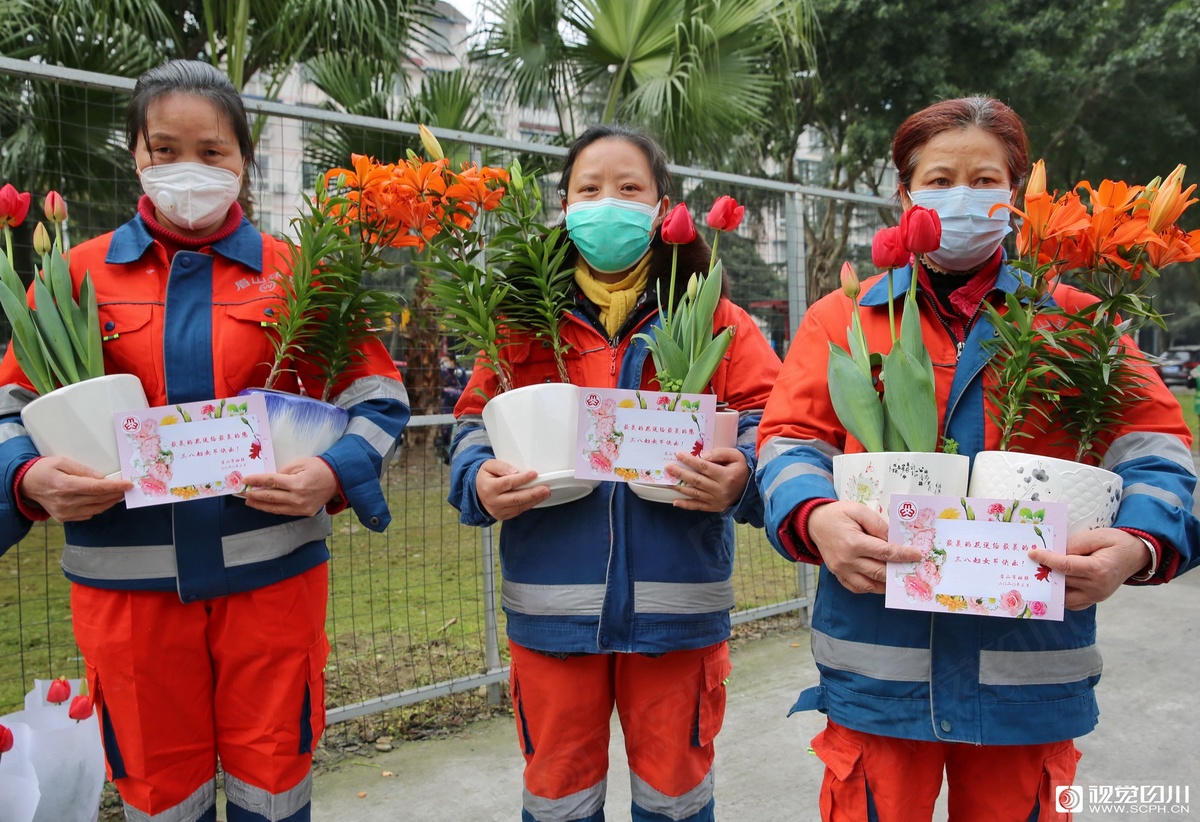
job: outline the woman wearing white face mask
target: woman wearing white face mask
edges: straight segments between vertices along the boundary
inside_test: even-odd
[[[921,553],[887,543],[887,523],[858,502],[837,501],[830,474],[832,455],[866,450],[841,425],[830,402],[827,372],[830,344],[846,348],[853,302],[839,290],[820,300],[807,311],[760,423],[758,482],[764,496],[767,532],[777,550],[790,559],[823,565],[812,618],[813,653],[822,682],[801,694],[794,710],[820,710],[829,719],[811,746],[827,766],[819,803],[825,822],[928,822],[945,778],[950,819],[1007,822],[1067,819],[1056,807],[1054,787],[1073,784],[1078,755],[1072,739],[1091,731],[1098,715],[1093,689],[1101,673],[1093,606],[1126,582],[1166,582],[1190,551],[1184,527],[1195,527],[1191,494],[1196,482],[1178,406],[1162,385],[1145,387],[1149,396],[1122,420],[1106,467],[1125,475],[1126,494],[1165,501],[1171,526],[1119,512],[1117,526],[1073,535],[1066,544],[1066,616],[1062,622],[999,619],[967,613],[932,613],[884,608],[885,562],[917,560]],[[907,118],[893,138],[901,204],[937,210],[943,227],[941,247],[893,274],[898,304],[916,275],[921,333],[933,363],[941,431],[967,456],[998,447],[1000,433],[984,405],[988,341],[994,333],[983,307],[986,300],[1001,308],[1020,283],[1001,252],[1010,212],[992,206],[1010,202],[1030,167],[1023,123],[1009,107],[995,99],[976,97],[939,102]],[[864,282],[860,301],[863,329],[870,340],[890,340],[887,275]],[[1071,458],[1063,444],[1043,435],[1026,441],[1025,451]],[[1077,289],[1058,283],[1050,296],[1073,311],[1088,300]],[[1173,535],[1177,547],[1140,529]]]
[[[32,521],[53,517],[67,524],[62,566],[72,583],[72,617],[102,731],[109,774],[121,793],[129,819],[216,819],[216,772],[218,759],[225,773],[226,818],[248,820],[308,819],[312,753],[324,727],[323,668],[328,649],[325,633],[329,512],[350,505],[369,528],[382,531],[390,518],[376,479],[389,446],[409,419],[405,390],[385,348],[371,339],[360,362],[342,375],[332,395],[351,415],[347,434],[320,457],[302,458],[255,479],[244,499],[227,496],[126,510],[122,497],[130,483],[106,479],[66,457],[39,457],[20,428],[19,411],[33,394],[11,351],[0,365],[0,459],[9,485],[0,489],[11,536],[26,532]],[[73,247],[70,266],[76,289],[89,271],[99,303],[105,373],[136,373],[152,406],[225,398],[264,383],[272,354],[266,327],[277,311],[279,278],[288,276],[283,243],[253,228],[237,203],[243,173],[254,163],[251,131],[241,99],[228,78],[206,63],[176,60],[140,77],[128,108],[126,136],[144,191],[134,218],[116,230]],[[298,391],[313,365],[298,361],[281,388]]]
[[[476,366],[456,408],[459,424],[452,451],[450,500],[466,524],[485,525],[503,519],[500,542],[503,597],[512,661],[512,687],[525,770],[524,820],[598,820],[604,818],[610,727],[614,706],[621,720],[632,778],[632,819],[710,822],[714,817],[712,762],[725,704],[723,683],[728,674],[734,518],[759,524],[762,512],[752,483],[754,427],[780,363],[756,325],[743,310],[724,297],[716,306],[715,327],[737,327],[730,349],[711,381],[712,392],[740,413],[738,446],[682,457],[671,470],[686,483],[687,498],[668,505],[638,499],[625,483],[606,483],[578,501],[530,511],[551,494],[547,487],[522,488],[538,476],[495,459],[481,417],[484,397],[497,392],[491,369]],[[657,293],[671,300],[671,256],[657,232],[669,205],[670,178],[662,149],[643,133],[616,125],[588,128],[569,150],[560,180],[574,281],[574,306],[562,319],[563,338],[570,344],[567,369],[573,383],[583,386],[657,390],[652,361],[636,334],[658,321]],[[558,379],[551,353],[538,339],[523,338],[508,351],[515,386]],[[699,237],[679,247],[680,287],[692,271],[706,271],[711,251]]]

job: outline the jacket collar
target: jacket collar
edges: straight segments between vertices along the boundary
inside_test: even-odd
[[[235,232],[229,236],[213,244],[211,248],[225,258],[239,263],[260,273],[263,265],[262,236],[244,217]],[[117,229],[113,234],[105,260],[108,264],[129,264],[139,260],[155,240],[140,216],[135,217]]]
[[[1007,252],[1002,252],[1002,263],[993,289],[1007,294],[1014,292],[1022,280],[1028,282],[1028,275],[1007,265]],[[888,277],[886,273],[864,292],[859,301],[860,306],[869,307],[886,305],[888,301]],[[913,274],[913,268],[910,264],[892,271],[892,294],[894,299],[902,300],[909,287]]]

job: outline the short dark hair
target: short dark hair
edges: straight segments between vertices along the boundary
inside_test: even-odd
[[[225,74],[208,63],[194,60],[174,60],[145,72],[137,81],[126,114],[126,134],[129,151],[135,151],[139,136],[149,145],[148,110],[150,103],[162,95],[173,93],[190,94],[208,99],[227,116],[237,138],[241,153],[248,166],[255,166],[253,137],[243,101],[237,89]]]
[[[937,102],[909,116],[896,131],[892,145],[893,162],[898,172],[900,184],[908,190],[922,149],[936,135],[953,128],[960,129],[976,126],[993,135],[1005,146],[1011,185],[1018,188],[1025,179],[1030,169],[1028,140],[1022,120],[1008,105],[994,98],[983,96],[973,96]]]
[[[661,198],[672,194],[672,181],[668,168],[668,161],[665,151],[649,134],[640,129],[622,124],[602,124],[589,127],[571,145],[563,165],[558,186],[560,194],[565,197],[574,165],[580,152],[589,145],[603,139],[613,139],[622,140],[639,148],[645,155],[650,166],[657,189],[657,196]]]

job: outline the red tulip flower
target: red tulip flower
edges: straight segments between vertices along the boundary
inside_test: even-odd
[[[745,207],[738,204],[734,198],[728,195],[723,195],[717,199],[706,218],[707,225],[719,231],[733,231],[740,225],[744,215]]]
[[[89,718],[92,716],[94,709],[93,703],[90,697],[86,695],[78,695],[72,701],[68,713],[69,717],[77,721],[81,721]]]
[[[46,217],[51,223],[58,224],[64,222],[67,218],[67,207],[64,198],[57,191],[51,191],[46,194],[43,206]]]
[[[57,705],[66,701],[71,695],[71,687],[65,677],[60,677],[52,682],[47,690],[46,697],[47,702]]]
[[[918,205],[914,205],[901,214],[899,226],[903,244],[908,251],[917,254],[923,254],[940,248],[941,224],[939,216],[936,211]]]
[[[903,241],[899,225],[879,230],[872,241],[872,259],[875,266],[879,268],[893,269],[904,266],[909,262],[910,254]]]
[[[679,203],[668,214],[661,225],[661,236],[665,242],[676,245],[691,243],[696,237],[695,225],[691,215],[685,203]]]
[[[10,184],[5,184],[0,190],[0,224],[11,228],[19,226],[25,218],[30,206],[31,195],[27,192],[19,192]]]
[[[11,730],[7,726],[0,724],[0,755],[12,749],[14,742],[14,736]]]

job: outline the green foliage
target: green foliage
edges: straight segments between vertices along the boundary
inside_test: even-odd
[[[104,371],[96,296],[89,273],[83,277],[77,302],[74,296],[69,267],[69,252],[64,253],[60,237],[55,239],[53,246],[42,258],[40,270],[34,274],[32,287],[34,302],[29,305],[26,289],[13,267],[9,256],[0,253],[0,304],[12,328],[12,344],[17,361],[39,395],[44,395],[60,387],[103,375]]]
[[[644,341],[655,363],[660,391],[692,394],[704,392],[732,341],[735,327],[729,326],[713,336],[713,318],[721,295],[722,263],[716,259],[707,274],[691,273],[685,294],[675,306],[664,305],[661,293],[657,295],[661,317],[650,333],[638,333],[633,336]],[[675,271],[678,249],[677,244],[673,249],[672,272],[669,294],[675,294]]]
[[[575,270],[564,263],[569,247],[562,226],[550,228],[542,223],[541,189],[535,174],[524,172],[518,160],[509,165],[509,187],[500,204],[476,225],[466,229],[449,226],[430,243],[432,258],[426,266],[435,275],[429,285],[432,305],[442,314],[442,326],[458,340],[457,347],[462,352],[484,352],[476,367],[488,367],[496,376],[501,393],[512,387],[505,351],[517,334],[529,334],[553,350],[561,382],[570,382],[563,357],[569,345],[562,338],[562,316],[570,306],[570,290]],[[489,232],[488,222],[498,226]]]
[[[906,294],[900,331],[886,356],[867,351],[857,304],[854,308],[849,333],[849,353],[831,342],[828,369],[828,379],[831,401],[838,418],[849,433],[861,442],[868,451],[902,451],[935,452],[939,442],[938,415],[932,362],[924,343],[916,298],[916,279],[915,275]],[[875,366],[881,367],[879,377],[884,386],[882,402],[872,374]]]

